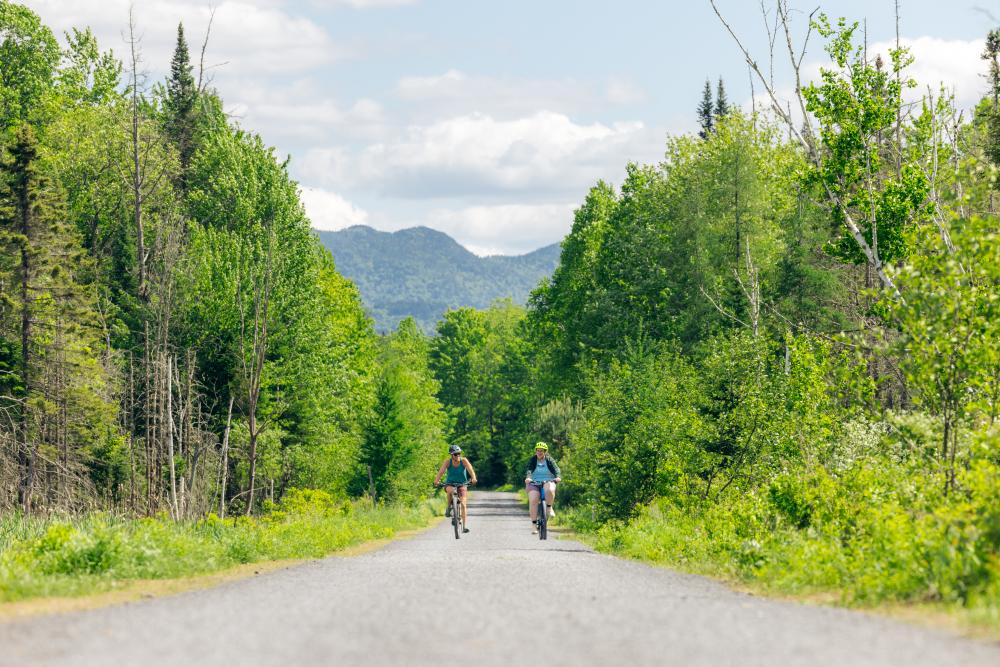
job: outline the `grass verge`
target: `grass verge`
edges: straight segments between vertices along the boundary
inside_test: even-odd
[[[366,542],[389,539],[406,531],[426,526],[440,511],[440,501],[427,501],[414,506],[372,507],[370,503],[339,501],[320,491],[297,491],[287,494],[283,503],[265,516],[220,519],[213,515],[198,521],[174,522],[164,518],[128,519],[98,514],[69,520],[29,519],[13,516],[0,519],[0,603],[19,603],[35,598],[71,598],[101,594],[111,595],[107,602],[125,601],[151,594],[177,592],[260,572],[262,567],[240,567],[268,562],[267,569],[286,566],[304,559],[319,558]],[[187,584],[163,585],[163,581],[187,579]],[[2,611],[9,605],[0,604],[0,616],[12,614]],[[69,602],[55,607],[71,607]]]
[[[1000,641],[1000,595],[990,588],[963,601],[948,601],[915,597],[904,599],[895,598],[886,590],[880,595],[858,595],[859,589],[850,582],[862,568],[854,563],[855,572],[841,571],[840,585],[822,582],[816,575],[835,557],[813,546],[806,557],[800,557],[801,544],[770,545],[762,558],[761,545],[731,540],[718,523],[704,517],[667,513],[664,505],[655,505],[628,524],[612,523],[598,527],[589,511],[582,508],[562,508],[560,516],[573,533],[573,537],[602,552],[680,571],[719,579],[736,590],[774,598],[810,604],[848,607],[975,638]],[[888,564],[881,576],[887,580],[896,575]],[[775,541],[788,538],[776,530]]]

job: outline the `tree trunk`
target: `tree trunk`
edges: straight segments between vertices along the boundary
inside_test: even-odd
[[[28,439],[30,416],[29,401],[32,387],[31,368],[31,302],[30,298],[31,264],[30,247],[32,240],[31,209],[28,192],[28,182],[18,183],[16,195],[21,234],[20,289],[21,323],[20,327],[21,351],[21,379],[23,387],[23,402],[19,413],[18,440],[16,444],[22,475],[19,501],[26,516],[31,514],[31,497],[34,478],[37,450]]]
[[[229,405],[227,415],[227,420],[223,436],[222,444],[221,463],[220,501],[219,514],[220,518],[225,518],[226,502],[226,495],[228,464],[228,450],[231,427],[231,423],[234,400],[234,396],[230,396]]]
[[[247,505],[245,515],[250,516],[252,512],[255,488],[256,462],[256,451],[257,439],[255,405],[250,409],[249,420],[249,484]]]
[[[171,504],[172,508],[171,512],[174,519],[179,519],[178,509],[174,443],[174,433],[172,407],[172,361],[169,355],[164,354],[166,371],[165,394],[165,408],[167,448],[170,479]]]
[[[145,264],[146,254],[142,221],[142,191],[141,166],[139,142],[139,123],[140,117],[139,106],[138,79],[139,75],[138,68],[139,61],[138,44],[139,39],[135,34],[135,23],[132,9],[130,7],[129,26],[129,36],[132,82],[131,109],[132,168],[133,222],[136,233],[137,270],[138,274],[137,292],[141,300],[145,301],[147,294]]]

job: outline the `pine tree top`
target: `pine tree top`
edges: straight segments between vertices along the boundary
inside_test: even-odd
[[[172,104],[179,108],[187,106],[184,102],[193,97],[195,91],[189,49],[184,35],[183,24],[178,24],[177,40],[171,64],[171,75],[167,82],[168,97]]]
[[[701,128],[699,135],[702,139],[707,139],[708,135],[712,130],[714,125],[712,92],[710,80],[706,79],[703,91],[702,99],[697,108],[698,117]]]
[[[728,114],[731,110],[725,90],[723,80],[720,76],[718,80],[714,113],[715,117],[722,117]]]

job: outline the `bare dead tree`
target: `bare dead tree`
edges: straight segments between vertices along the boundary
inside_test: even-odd
[[[173,393],[173,361],[171,356],[163,353],[164,364],[166,376],[164,384],[165,408],[164,418],[167,424],[166,435],[170,481],[171,516],[175,519],[179,518],[179,511],[177,491],[176,468],[176,462],[174,442],[175,436],[174,430],[173,407],[172,397]]]
[[[761,305],[761,297],[758,270],[752,259],[749,238],[747,238],[745,245],[745,257],[747,278],[745,282],[738,270],[734,269],[734,276],[739,286],[747,299],[750,310],[750,327],[754,338],[758,337]]]
[[[249,478],[246,514],[251,515],[255,490],[257,459],[257,447],[259,436],[267,428],[267,423],[259,421],[257,413],[269,340],[269,314],[273,285],[273,259],[276,240],[272,220],[265,223],[265,252],[259,273],[254,266],[249,277],[253,312],[248,316],[242,292],[243,286],[242,275],[237,287],[237,302],[239,306],[241,324],[240,353],[249,435]]]
[[[209,82],[205,77],[206,68],[205,67],[205,57],[210,37],[216,11],[216,7],[210,7],[209,19],[204,39],[200,50],[199,71],[197,86],[197,91],[200,95]]]
[[[131,184],[133,199],[133,220],[136,236],[136,256],[138,279],[138,292],[141,299],[146,297],[146,273],[145,269],[146,253],[142,215],[143,187],[143,174],[141,168],[140,131],[140,87],[145,79],[145,74],[139,70],[141,59],[140,45],[141,37],[136,34],[136,26],[134,5],[130,5],[129,11],[128,40],[130,52],[131,126],[131,155],[132,159]]]
[[[232,420],[232,413],[235,396],[231,394],[227,414],[227,418],[222,440],[221,450],[220,473],[220,483],[219,516],[224,519],[226,508],[226,493],[228,470],[228,454]]]
[[[802,66],[812,32],[811,22],[818,9],[812,11],[808,16],[810,23],[800,49],[795,48],[790,11],[788,0],[776,0],[775,11],[780,29],[784,36],[788,59],[793,72],[794,84],[793,96],[801,116],[801,128],[779,98],[773,80],[768,77],[718,8],[716,0],[708,0],[716,15],[739,49],[769,98],[773,112],[788,127],[790,135],[802,148],[809,162],[818,168],[822,163],[822,155],[811,116],[808,112],[803,90]],[[844,225],[866,258],[867,263],[876,274],[882,284],[901,300],[902,295],[889,275],[877,251],[866,238],[858,222],[854,217],[839,194],[828,185],[824,183],[823,190],[828,202],[842,213]]]

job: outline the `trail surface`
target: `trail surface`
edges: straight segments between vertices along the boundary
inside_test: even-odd
[[[184,665],[297,666],[330,665],[540,665],[815,666],[825,665],[933,667],[967,665],[1000,666],[1000,646],[957,638],[860,613],[771,601],[734,592],[712,581],[596,554],[577,542],[551,539],[543,543],[530,534],[530,525],[513,494],[475,492],[470,510],[470,533],[456,542],[447,523],[372,553],[348,558],[334,557],[211,589],[86,612],[0,623],[0,664],[5,667],[134,665],[140,667]]]

